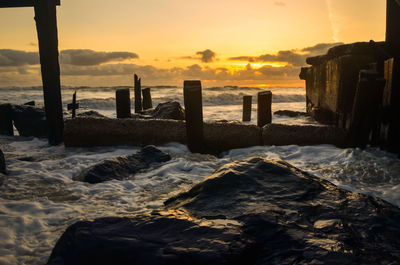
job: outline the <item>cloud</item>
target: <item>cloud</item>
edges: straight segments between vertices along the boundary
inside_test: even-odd
[[[205,63],[213,62],[215,60],[216,54],[216,53],[209,49],[205,49],[207,50],[197,52],[196,55],[200,55],[201,57],[201,61]]]
[[[128,59],[136,59],[140,57],[136,53],[126,52],[99,52],[91,50],[83,49],[76,49],[72,50],[64,50],[60,52],[60,64],[81,65],[99,65],[104,63],[120,61]],[[36,65],[40,63],[39,56],[38,52],[30,52],[18,50],[4,49],[0,49],[0,66],[15,66],[32,65]]]
[[[335,22],[335,15],[333,11],[332,4],[331,0],[326,0],[326,2],[328,13],[328,17],[331,25],[332,33],[332,39],[336,42],[340,41],[339,40],[339,36],[338,38],[339,33],[339,29],[336,23]]]
[[[63,57],[61,65],[61,76],[64,85],[72,84],[77,85],[128,85],[132,83],[133,73],[137,73],[148,84],[156,85],[163,84],[181,84],[184,79],[198,79],[217,84],[224,84],[234,82],[245,84],[258,83],[291,83],[299,82],[298,76],[301,66],[305,65],[305,58],[325,53],[329,48],[338,44],[322,43],[310,47],[281,51],[275,54],[264,54],[257,56],[241,56],[229,58],[233,60],[246,61],[250,63],[239,70],[222,67],[213,67],[199,63],[184,67],[161,68],[150,65],[140,65],[123,62],[108,64],[104,62],[112,62],[136,57],[130,53],[124,54],[116,53],[86,52],[75,52],[84,50],[68,50],[62,54],[68,54],[69,58]],[[40,84],[40,67],[38,63],[39,59],[36,53],[8,50],[0,50],[0,81],[2,86],[7,85],[13,86],[18,84],[29,85],[28,79],[35,85]],[[286,62],[286,66],[276,67],[265,65],[259,68],[252,67],[252,62]],[[215,59],[215,53],[210,55],[203,60]],[[204,53],[200,53],[196,59],[202,61]]]
[[[326,53],[328,49],[334,46],[338,45],[343,43],[331,43],[327,44],[322,42],[322,44],[318,44],[314,46],[305,48],[298,50],[288,50],[280,51],[276,54],[265,54],[258,56],[244,56],[232,57],[228,60],[237,61],[260,62],[275,62],[286,63],[289,65],[300,67],[306,65],[306,58]]]
[[[180,57],[180,59],[189,60],[199,60],[204,63],[207,63],[214,62],[216,58],[216,53],[213,51],[209,49],[207,49],[203,51],[198,51],[196,54],[196,56],[186,56]]]
[[[281,1],[276,1],[275,0],[274,5],[283,7],[286,6],[286,3]]]
[[[64,64],[79,65],[99,65],[104,63],[118,61],[122,61],[128,59],[136,59],[140,57],[136,53],[126,52],[99,52],[87,49],[71,49],[69,50],[65,50],[61,51],[60,56],[60,62]]]
[[[0,66],[15,66],[32,65],[39,64],[39,57],[38,53],[34,52],[29,52],[17,50],[5,49],[0,49]]]

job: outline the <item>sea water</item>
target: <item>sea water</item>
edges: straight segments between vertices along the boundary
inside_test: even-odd
[[[0,136],[0,146],[6,157],[9,174],[0,188],[0,264],[44,264],[57,240],[68,226],[80,220],[87,220],[108,216],[130,216],[140,213],[147,213],[162,206],[167,198],[189,188],[214,172],[217,168],[232,161],[257,156],[274,159],[282,159],[306,171],[329,181],[342,188],[378,197],[400,207],[400,161],[395,155],[373,148],[361,149],[340,149],[330,145],[308,146],[261,146],[227,151],[218,158],[210,155],[191,154],[185,146],[174,142],[158,147],[172,156],[172,160],[161,165],[157,165],[124,181],[112,181],[96,184],[89,184],[72,180],[73,176],[85,169],[105,159],[135,153],[139,148],[130,146],[85,148],[66,148],[62,146],[49,146],[45,139]],[[203,93],[204,119],[208,121],[219,120],[242,120],[242,95],[253,95],[252,124],[256,122],[256,94],[264,89],[251,88],[223,87],[225,88],[204,88]],[[109,117],[115,117],[115,88],[64,87],[62,91],[64,107],[71,101],[73,92],[77,90],[78,100],[81,107],[93,109]],[[305,88],[267,88],[273,92],[273,111],[284,109],[299,111],[305,111]],[[29,88],[0,88],[0,102],[23,103],[34,100],[39,104],[43,103],[41,87]],[[182,88],[172,87],[152,87],[153,105],[173,99],[183,104]],[[273,123],[300,124],[314,124],[308,117],[291,118],[273,115]]]

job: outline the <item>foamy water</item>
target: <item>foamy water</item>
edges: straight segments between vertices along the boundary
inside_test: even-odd
[[[291,146],[260,146],[228,151],[218,158],[208,155],[190,154],[185,145],[173,143],[158,147],[171,155],[173,160],[152,168],[123,181],[111,181],[93,185],[71,180],[73,176],[90,166],[107,158],[131,154],[137,151],[137,147],[70,148],[49,146],[44,139],[0,136],[0,146],[6,157],[9,174],[0,190],[0,264],[44,264],[57,240],[68,226],[79,220],[108,216],[127,216],[151,211],[162,206],[163,201],[198,182],[221,166],[235,160],[255,156],[271,158],[280,158],[308,172],[330,181],[338,186],[346,189],[373,195],[400,207],[400,161],[394,155],[375,149],[341,149],[328,145],[307,147]],[[243,94],[256,95],[259,89],[255,88],[241,90],[225,88],[220,91],[216,88],[204,89],[204,115],[206,120],[241,120],[241,98]],[[78,92],[78,99],[82,105],[86,101],[87,106],[111,117],[115,116],[114,90],[110,88],[80,88]],[[290,89],[278,88],[273,90],[274,96],[273,110],[288,109],[305,111],[304,89]],[[22,103],[34,99],[41,102],[41,89],[0,89],[0,101]],[[152,91],[155,104],[167,100],[174,99],[182,102],[181,88],[159,88]],[[305,124],[313,122],[305,118],[289,118],[274,116],[274,121],[295,124]],[[63,94],[66,104],[72,96],[73,88],[64,88]],[[253,109],[253,122],[257,116]]]

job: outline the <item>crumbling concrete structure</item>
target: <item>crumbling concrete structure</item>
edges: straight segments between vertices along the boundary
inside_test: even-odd
[[[400,0],[387,0],[387,25],[385,42],[361,42],[333,47],[324,55],[308,58],[306,62],[312,66],[302,68],[299,78],[306,80],[307,112],[317,121],[347,129],[352,139],[357,139],[352,145],[362,147],[368,144],[379,145],[391,151],[400,152],[399,138],[400,134],[400,122],[397,116],[400,111],[400,69],[399,65],[400,57]],[[362,125],[361,127],[359,117],[363,117]],[[363,137],[366,141],[358,141]]]

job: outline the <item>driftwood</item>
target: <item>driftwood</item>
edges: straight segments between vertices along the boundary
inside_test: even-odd
[[[65,146],[70,147],[113,146],[120,145],[136,145],[163,144],[171,142],[187,143],[185,121],[148,119],[118,119],[78,117],[66,123],[64,133],[64,140]],[[262,128],[252,125],[246,125],[239,123],[231,123],[218,122],[214,123],[204,123],[204,139],[207,150],[217,152],[238,148],[243,148],[252,146],[271,145],[288,145],[292,144],[301,145],[332,144],[342,147],[346,145],[347,136],[344,130],[326,126],[295,126],[276,124],[270,124]]]

